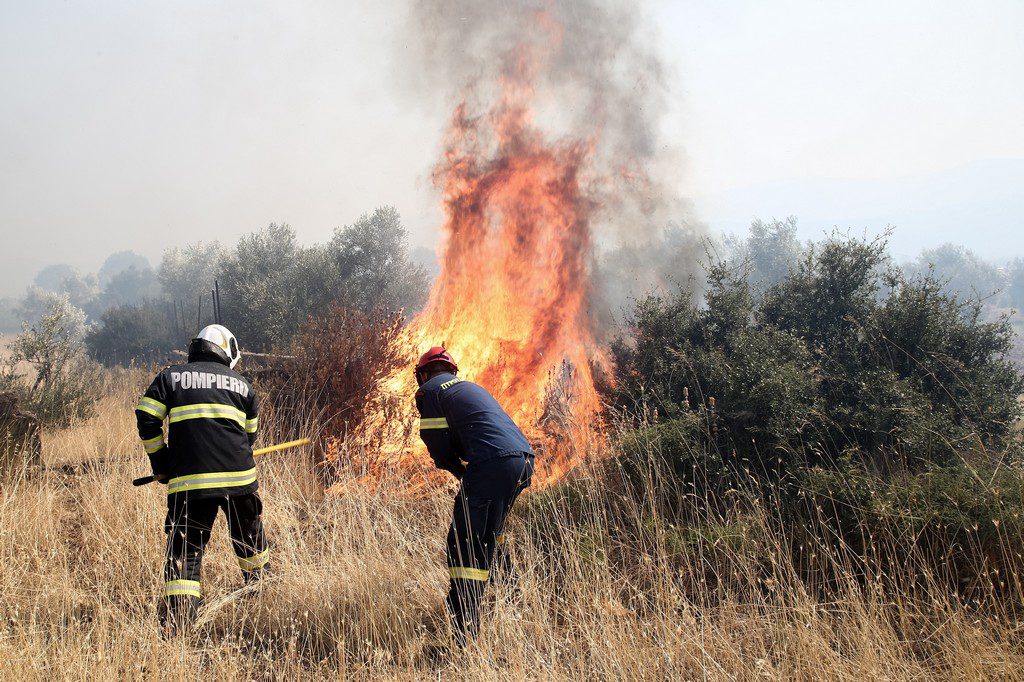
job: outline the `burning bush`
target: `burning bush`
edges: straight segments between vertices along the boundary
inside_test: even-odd
[[[403,351],[407,346],[403,341],[404,318],[401,313],[380,311],[362,312],[336,303],[322,315],[310,318],[301,328],[290,348],[291,356],[278,371],[270,372],[267,378],[269,400],[280,413],[281,423],[294,425],[297,429],[341,440],[351,431],[360,427],[370,411],[378,405],[380,380],[407,367],[408,359]]]

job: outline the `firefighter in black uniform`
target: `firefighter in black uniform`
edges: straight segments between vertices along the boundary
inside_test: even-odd
[[[233,547],[246,582],[255,581],[268,570],[269,553],[261,520],[262,504],[256,493],[258,485],[252,447],[258,428],[257,401],[252,385],[233,369],[241,356],[234,335],[220,324],[205,327],[190,344],[187,364],[168,367],[158,374],[136,407],[138,431],[151,462],[154,477],[168,487],[168,510],[165,523],[167,538],[164,591],[160,611],[161,627],[170,635],[193,622],[201,597],[201,561],[219,508],[225,512]],[[164,442],[163,421],[167,418],[169,443]]]
[[[453,474],[461,483],[454,505],[453,520],[448,533],[447,552],[450,586],[447,602],[457,642],[462,645],[478,631],[480,601],[487,582],[494,578],[495,563],[506,563],[496,556],[496,550],[506,557],[502,532],[507,516],[519,494],[529,485],[533,472],[534,453],[522,432],[492,396],[481,386],[457,377],[457,363],[444,347],[433,347],[421,357],[415,370],[419,387],[415,400],[420,414],[420,434],[436,466]]]

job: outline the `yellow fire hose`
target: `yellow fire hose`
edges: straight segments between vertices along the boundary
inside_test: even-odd
[[[254,450],[252,455],[258,456],[311,443],[311,438],[302,438],[295,440],[286,442]],[[150,475],[132,480],[132,484],[137,487],[149,484],[157,480],[155,476]]]

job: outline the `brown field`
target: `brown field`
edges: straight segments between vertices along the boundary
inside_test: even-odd
[[[93,421],[45,438],[46,469],[0,483],[0,679],[387,679],[738,679],[743,680],[1024,679],[1024,626],[1010,619],[982,616],[945,599],[877,590],[851,575],[827,599],[811,595],[797,578],[780,538],[770,536],[754,518],[745,520],[750,536],[741,548],[700,532],[686,553],[670,542],[674,533],[641,501],[612,517],[611,491],[593,471],[580,472],[574,497],[533,492],[525,498],[509,530],[522,579],[518,588],[491,589],[481,638],[465,651],[438,656],[431,646],[448,640],[442,602],[447,583],[442,554],[452,491],[440,489],[416,498],[404,493],[401,481],[385,480],[378,490],[324,497],[307,452],[293,451],[261,462],[261,483],[275,574],[257,591],[243,589],[221,519],[204,563],[205,606],[195,635],[167,642],[159,638],[154,613],[162,582],[164,490],[160,487],[131,488],[130,479],[148,472],[146,460],[135,440],[132,406],[147,377],[138,372],[117,374]],[[608,543],[603,528],[628,528],[628,542]],[[586,532],[565,520],[590,517]]]

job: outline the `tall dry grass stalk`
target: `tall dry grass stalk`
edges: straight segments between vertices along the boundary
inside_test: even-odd
[[[447,585],[443,548],[452,490],[436,489],[410,496],[400,480],[384,480],[378,488],[325,497],[309,452],[295,451],[269,456],[259,464],[274,573],[260,589],[243,588],[221,519],[203,565],[205,603],[195,635],[164,642],[156,630],[155,607],[162,585],[164,488],[132,489],[130,479],[146,472],[146,460],[134,436],[133,404],[149,377],[127,372],[111,384],[94,420],[45,439],[46,469],[5,480],[0,491],[0,679],[204,678],[209,679],[805,679],[1024,679],[1023,628],[1018,622],[938,596],[942,590],[893,592],[839,555],[826,558],[838,579],[825,596],[801,579],[770,508],[738,518],[702,519],[685,528],[670,525],[659,512],[658,490],[671,485],[652,463],[646,495],[625,496],[598,464],[578,472],[570,487],[527,494],[508,529],[520,578],[490,590],[480,639],[466,650],[438,656],[431,645],[449,641],[442,601]],[[291,436],[299,426],[276,423],[268,410],[265,436]]]

